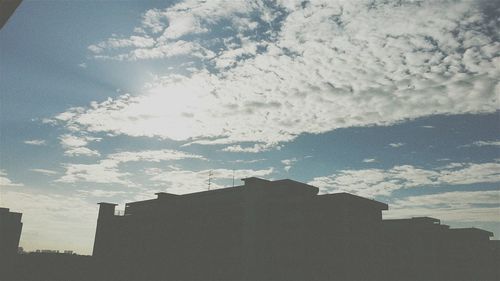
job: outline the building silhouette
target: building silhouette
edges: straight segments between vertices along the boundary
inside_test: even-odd
[[[244,184],[239,186],[181,195],[158,192],[155,199],[126,203],[124,212],[117,213],[113,203],[100,203],[92,257],[50,251],[19,254],[14,254],[19,238],[20,226],[16,227],[15,243],[9,244],[9,258],[0,262],[0,280],[500,280],[500,272],[497,264],[500,259],[500,244],[498,240],[490,240],[491,232],[475,228],[452,228],[431,217],[383,220],[382,212],[389,209],[387,204],[347,193],[318,195],[318,188],[288,179],[271,181],[253,177],[244,179]],[[2,214],[15,214],[1,208]],[[20,224],[20,214],[16,214],[15,219]]]
[[[0,208],[0,258],[7,259],[17,254],[20,238],[22,227],[22,221],[21,223],[22,213],[10,212],[8,208]]]
[[[159,192],[156,199],[127,203],[123,215],[115,215],[115,203],[100,203],[93,255],[98,275],[110,279],[233,280],[348,280],[371,279],[416,280],[499,279],[499,273],[494,264],[498,257],[498,245],[489,240],[492,233],[475,228],[451,229],[436,219],[426,217],[395,220],[382,220],[382,211],[389,209],[387,204],[346,193],[318,195],[317,187],[287,179],[272,181],[252,177],[243,179],[244,185],[235,187],[180,195]]]
[[[438,219],[427,217],[417,217],[419,218],[384,220],[384,235],[386,239],[386,259],[392,264],[391,271],[387,274],[395,280],[400,276],[411,276],[415,279],[453,279],[475,280],[473,279],[496,280],[500,277],[498,269],[495,265],[498,261],[498,253],[495,254],[495,242],[490,240],[494,233],[475,228],[466,228],[452,229],[448,226],[441,224]]]
[[[0,31],[12,15],[20,4],[21,4],[22,0],[2,0],[4,1],[0,1]]]

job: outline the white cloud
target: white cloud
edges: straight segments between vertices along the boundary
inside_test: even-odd
[[[231,152],[238,152],[253,153],[257,153],[267,151],[273,148],[275,148],[279,150],[281,146],[274,144],[265,144],[257,143],[252,146],[247,147],[243,147],[240,145],[234,145],[223,148],[222,151]]]
[[[262,170],[240,169],[235,170],[223,169],[218,169],[195,171],[174,169],[166,171],[156,170],[157,174],[151,177],[151,180],[166,183],[166,192],[177,194],[183,194],[195,192],[204,191],[208,189],[208,185],[209,173],[211,173],[211,189],[215,189],[225,187],[217,182],[221,180],[232,180],[234,175],[235,180],[253,176],[258,177],[268,176],[273,172],[272,168]]]
[[[381,195],[388,196],[394,191],[400,189],[427,186],[456,185],[464,185],[478,183],[491,183],[500,182],[500,163],[458,163],[458,165],[453,165],[434,170],[428,170],[415,167],[411,165],[396,166],[388,170],[378,169],[343,170],[328,176],[317,177],[308,183],[319,188],[321,193],[329,193],[342,191],[369,197],[373,197]]]
[[[390,143],[389,146],[396,148],[400,147],[406,144],[399,142],[397,143]]]
[[[87,64],[84,62],[77,65],[82,68],[87,68]]]
[[[239,32],[255,29],[256,23],[246,19],[263,5],[259,1],[251,2],[240,2],[221,0],[203,2],[187,0],[176,4],[171,7],[162,10],[158,9],[152,9],[145,12],[140,26],[134,28],[134,32],[139,34],[123,38],[113,37],[88,47],[96,58],[102,58],[124,60],[129,60],[167,58],[175,56],[188,56],[202,58],[212,58],[216,54],[195,40],[187,41],[182,38],[188,35],[195,35],[209,32],[223,20],[229,20]]]
[[[97,54],[101,53],[104,49],[112,49],[132,47],[139,48],[151,47],[155,45],[155,40],[147,37],[137,36],[131,36],[128,38],[120,39],[113,37],[105,41],[101,42],[96,45],[91,45],[87,48],[93,53]]]
[[[313,2],[277,2],[282,7],[271,7],[258,1],[201,2],[186,1],[163,10],[146,11],[139,30],[147,33],[121,38],[113,37],[92,47],[99,55],[124,59],[163,58],[173,55],[189,55],[202,68],[186,76],[172,74],[157,78],[138,96],[125,95],[83,108],[72,108],[55,118],[70,128],[92,132],[104,132],[134,136],[153,136],[191,142],[209,140],[213,143],[235,144],[224,150],[258,152],[259,145],[247,148],[234,143],[245,142],[272,145],[292,140],[302,133],[322,133],[341,128],[372,125],[390,125],[407,120],[430,115],[493,112],[498,109],[500,48],[494,34],[497,30],[494,20],[484,14],[480,2],[468,1],[408,2],[388,1],[376,3],[324,1]],[[223,20],[232,34],[221,40],[217,32],[210,33]],[[212,46],[222,40],[222,51]],[[205,32],[203,37],[193,36]]]
[[[241,163],[248,164],[255,163],[267,160],[263,158],[259,159],[255,159],[245,160],[240,159],[231,161],[228,162],[232,163]]]
[[[94,57],[101,59],[131,60],[151,59],[155,59],[168,58],[178,56],[188,56],[200,58],[207,57],[212,57],[213,53],[195,42],[191,42],[180,40],[175,42],[169,43],[163,43],[162,45],[147,49],[143,48],[135,49],[125,54],[120,54],[115,56],[101,55],[97,55]]]
[[[362,162],[365,163],[372,163],[376,162],[376,159],[372,158],[365,158],[367,159],[363,159]]]
[[[202,156],[187,153],[180,151],[165,149],[162,150],[150,150],[130,152],[121,152],[108,155],[105,159],[101,160],[97,163],[93,164],[63,164],[66,170],[63,176],[56,180],[56,182],[72,183],[81,182],[90,182],[108,184],[116,184],[128,186],[136,186],[136,184],[129,179],[131,173],[120,171],[119,165],[123,163],[136,161],[155,162],[186,159],[196,159],[205,160]]]
[[[63,147],[79,147],[87,145],[90,141],[100,141],[100,138],[89,137],[87,136],[79,137],[67,134],[60,136],[60,140]]]
[[[199,155],[191,154],[185,152],[174,150],[166,149],[161,150],[147,150],[130,152],[130,151],[114,153],[109,155],[108,159],[122,163],[125,162],[138,161],[157,162],[171,160],[191,159],[195,159],[206,160],[205,158]]]
[[[291,158],[293,159],[287,159],[281,160],[281,163],[288,166],[293,164],[293,163],[297,162],[297,159],[295,158]]]
[[[463,164],[457,169],[441,170],[439,180],[444,183],[449,184],[470,184],[484,182],[489,182],[491,183],[500,181],[500,163],[483,163],[481,164],[469,163],[467,164]]]
[[[55,171],[46,169],[40,169],[36,168],[34,169],[30,169],[30,171],[31,171],[44,174],[48,175],[52,175],[59,174]]]
[[[492,146],[500,146],[500,141],[476,141],[471,144],[469,144],[461,146],[459,147],[475,147]]]
[[[64,153],[67,156],[77,156],[81,155],[86,156],[100,156],[100,152],[85,147],[89,142],[94,141],[99,141],[102,139],[88,136],[80,136],[80,137],[69,134],[64,134],[59,137],[62,147],[66,149]]]
[[[286,172],[290,172],[289,171],[292,167],[294,163],[298,161],[297,158],[293,158],[291,159],[287,159],[281,160],[281,162],[284,166],[284,169]]]
[[[209,30],[201,26],[201,24],[197,18],[192,14],[190,10],[180,12],[171,12],[169,16],[170,25],[166,28],[164,34],[159,39],[176,39],[182,36],[189,34],[205,33]]]
[[[96,189],[92,190],[78,190],[76,191],[86,197],[88,196],[92,197],[105,198],[116,197],[114,196],[120,195],[129,194],[129,192],[123,191],[117,191],[107,190]]]
[[[16,183],[9,179],[5,170],[1,169],[0,170],[0,187],[16,187],[23,186],[23,184],[21,183]]]
[[[67,156],[81,156],[79,155],[88,156],[100,156],[100,154],[98,151],[90,149],[86,147],[74,147],[66,150],[64,153]]]
[[[39,146],[46,145],[46,141],[44,140],[36,139],[32,139],[34,140],[27,140],[23,142],[26,144]]]
[[[56,182],[68,183],[85,182],[89,182],[107,184],[116,184],[130,186],[135,186],[135,184],[128,179],[126,179],[131,173],[121,172],[118,168],[118,162],[107,160],[102,160],[95,164],[65,164],[63,165],[66,170],[63,176],[56,180]]]
[[[396,200],[393,204],[390,205],[389,211],[384,213],[384,218],[401,218],[419,216],[428,216],[440,218],[445,221],[456,222],[500,222],[500,190],[490,190],[488,191],[457,191],[435,194],[431,194],[412,196]]]
[[[464,207],[476,204],[487,204],[500,205],[500,190],[490,190],[488,191],[456,191],[433,194],[411,196],[397,200],[391,205],[395,207],[412,207],[427,206],[430,208],[434,208],[438,206],[446,205],[449,207]]]

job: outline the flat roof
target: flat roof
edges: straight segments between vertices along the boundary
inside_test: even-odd
[[[319,197],[336,199],[349,200],[353,200],[362,203],[366,204],[370,204],[377,207],[382,210],[388,210],[388,204],[371,199],[363,197],[349,193],[343,192],[338,193],[324,194],[323,194]]]
[[[463,232],[476,233],[480,233],[488,235],[489,237],[493,237],[494,235],[492,232],[478,228],[472,227],[468,228],[456,228],[450,229],[451,231],[458,232]]]

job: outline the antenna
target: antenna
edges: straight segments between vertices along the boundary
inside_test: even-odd
[[[209,175],[208,182],[208,190],[210,190],[211,184],[211,178],[213,174],[211,169],[209,172],[209,173],[208,177]]]
[[[235,175],[234,177],[235,171],[233,167],[232,181],[232,187],[234,187],[234,185]]]

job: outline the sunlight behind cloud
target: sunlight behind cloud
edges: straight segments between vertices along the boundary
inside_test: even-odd
[[[65,126],[91,132],[108,132],[132,136],[156,137],[181,141],[202,141],[206,144],[233,144],[223,150],[237,152],[257,152],[294,139],[304,133],[319,134],[342,128],[372,125],[390,125],[410,119],[432,115],[493,112],[498,109],[499,44],[493,40],[497,30],[479,3],[467,1],[428,3],[405,2],[398,4],[391,1],[369,5],[363,2],[281,3],[274,5],[256,1],[214,9],[218,6],[210,2],[187,1],[163,10],[147,10],[136,35],[122,38],[114,37],[91,46],[93,52],[124,60],[170,58],[173,44],[186,43],[200,46],[185,53],[178,53],[192,63],[190,74],[160,74],[146,86],[143,94],[132,97],[125,95],[85,108],[73,108],[55,117]],[[252,149],[236,145],[242,142],[260,143],[263,147]],[[220,31],[222,22],[230,25]]]

